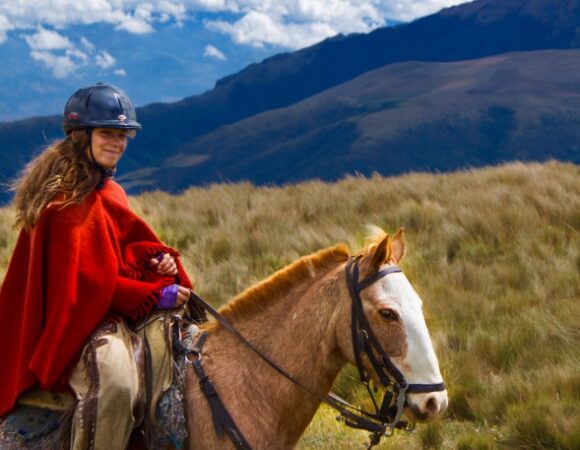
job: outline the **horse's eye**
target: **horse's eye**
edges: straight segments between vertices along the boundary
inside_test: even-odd
[[[379,312],[383,318],[384,318],[390,321],[395,321],[399,320],[399,315],[394,310],[390,309],[381,309]]]

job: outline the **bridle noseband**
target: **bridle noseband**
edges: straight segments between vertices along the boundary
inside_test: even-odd
[[[349,259],[346,267],[347,283],[352,302],[352,323],[351,327],[354,357],[361,381],[366,388],[372,401],[375,411],[374,417],[385,427],[382,431],[372,431],[370,448],[378,443],[383,434],[391,435],[395,429],[407,426],[401,419],[406,402],[406,395],[410,393],[423,393],[441,391],[446,389],[444,383],[428,384],[409,384],[405,377],[392,361],[384,350],[372,330],[363,309],[362,300],[360,296],[361,291],[390,274],[403,272],[398,266],[389,266],[359,281],[359,257]],[[363,361],[363,353],[367,356],[369,361],[382,385],[386,391],[380,407],[375,395],[375,391],[371,386],[371,377],[364,368]]]
[[[409,384],[403,375],[383,349],[372,330],[364,313],[360,292],[389,274],[402,272],[398,266],[389,266],[359,281],[359,271],[358,264],[361,256],[350,258],[346,266],[346,279],[352,303],[352,338],[355,360],[361,381],[366,387],[374,406],[374,413],[363,410],[347,402],[332,392],[326,396],[316,393],[296,379],[273,361],[244,337],[218,312],[202,298],[192,291],[190,299],[213,316],[228,331],[240,340],[280,374],[310,394],[340,413],[340,418],[347,426],[372,432],[369,449],[378,444],[383,435],[391,435],[396,428],[403,428],[407,426],[401,419],[408,393],[425,393],[445,390],[445,383],[429,384]],[[203,343],[207,336],[204,332],[196,344],[194,349],[187,354],[186,361],[192,364],[200,380],[200,386],[208,399],[218,434],[224,429],[238,450],[250,448],[242,434],[222,403],[208,376],[204,373],[201,363],[201,354]],[[366,354],[376,374],[386,391],[380,407],[371,384],[371,377],[365,369],[362,362],[363,354]]]

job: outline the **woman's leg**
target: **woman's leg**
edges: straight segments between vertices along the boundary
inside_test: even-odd
[[[143,415],[142,375],[144,370],[134,356],[141,354],[141,343],[139,338],[127,328],[125,322],[102,323],[93,334],[84,349],[80,360],[70,377],[70,384],[78,399],[78,403],[73,420],[71,439],[71,450],[95,449],[100,450],[122,450],[126,448],[132,431],[141,422]]]

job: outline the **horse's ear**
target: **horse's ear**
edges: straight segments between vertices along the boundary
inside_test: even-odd
[[[406,253],[406,248],[405,233],[403,228],[400,228],[397,232],[393,238],[391,246],[391,251],[389,252],[388,261],[397,264],[403,259]]]
[[[392,253],[391,246],[391,240],[388,234],[376,245],[373,251],[369,269],[371,273],[379,270],[382,265],[389,260],[390,254]]]

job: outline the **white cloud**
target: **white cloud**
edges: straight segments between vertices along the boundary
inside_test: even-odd
[[[95,46],[93,43],[83,36],[80,40],[81,45],[90,52],[92,52],[95,50]]]
[[[153,32],[154,28],[144,19],[132,16],[129,16],[116,25],[116,29],[125,31],[136,34],[147,34]]]
[[[127,76],[127,73],[124,68],[119,68],[114,71],[114,74],[118,76]]]
[[[80,50],[76,49],[72,42],[66,37],[53,30],[48,30],[39,25],[36,32],[32,34],[22,36],[31,50],[30,55],[34,60],[39,62],[47,68],[57,78],[64,78],[72,74],[85,64],[88,58],[86,54]]]
[[[9,27],[2,27],[2,19],[0,19],[0,29],[12,29],[23,30],[33,28],[41,24],[57,28],[64,28],[71,25],[78,24],[108,23],[119,29],[135,33],[152,32],[154,22],[173,20],[180,22],[186,19],[188,11],[201,10],[196,7],[198,2],[189,0],[153,0],[145,2],[138,0],[88,0],[84,1],[72,0],[21,0],[19,1],[6,1],[0,2],[0,17],[4,17]]]
[[[189,8],[189,9],[197,11],[205,11],[216,12],[223,11],[238,12],[239,10],[238,4],[241,3],[237,0],[193,0],[191,1],[185,2]]]
[[[34,50],[30,53],[33,59],[42,63],[51,71],[56,78],[64,78],[74,73],[78,69],[78,64],[74,61],[73,61],[69,55],[57,55],[48,51],[40,50]]]
[[[380,10],[385,17],[402,21],[408,21],[434,13],[440,10],[440,9],[464,3],[471,0],[398,0],[396,1],[377,1],[372,3],[380,4]]]
[[[88,62],[88,58],[87,54],[82,51],[75,48],[71,49],[67,49],[65,52],[65,55],[75,58],[84,62]]]
[[[75,24],[108,23],[119,29],[135,33],[153,32],[155,23],[172,20],[179,24],[195,14],[202,12],[223,12],[236,13],[244,16],[255,13],[267,15],[273,22],[289,25],[324,24],[338,32],[364,31],[383,24],[385,19],[408,20],[434,12],[444,7],[462,3],[468,0],[149,0],[144,2],[140,0],[88,0],[80,2],[76,0],[20,0],[0,2],[0,36],[11,30],[24,30],[34,28],[42,24],[47,27],[62,28]],[[233,21],[230,25],[235,26],[240,21]]]
[[[7,40],[7,33],[13,28],[6,16],[0,14],[0,44],[1,44]]]
[[[294,49],[313,44],[321,40],[341,33],[366,32],[385,24],[385,20],[377,6],[380,2],[369,0],[365,1],[343,0],[289,0],[281,1],[269,0],[257,1],[248,0],[237,2],[243,16],[234,22],[227,22],[222,20],[206,21],[206,25],[209,29],[230,35],[235,42],[256,46],[262,46],[266,44],[272,44]]]
[[[207,45],[204,50],[204,56],[213,58],[224,61],[227,59],[224,53],[214,46],[212,45]]]
[[[462,3],[468,0],[146,0],[87,0],[80,2],[76,0],[17,0],[0,2],[0,44],[10,37],[15,30],[26,32],[36,29],[43,29],[49,34],[76,24],[108,23],[116,29],[131,33],[142,34],[154,32],[157,24],[173,21],[178,26],[200,13],[215,12],[218,18],[204,22],[208,29],[228,35],[237,43],[256,46],[277,45],[293,49],[302,47],[339,33],[366,32],[386,24],[386,20],[391,19],[407,21],[436,11],[444,7]],[[235,18],[226,20],[218,14],[225,13],[234,14]],[[94,52],[93,48],[81,39],[81,44],[87,51]],[[65,41],[56,39],[52,45],[65,45]],[[28,43],[33,48],[40,48],[38,43]],[[44,42],[50,42],[49,36],[43,36]]]
[[[233,24],[223,21],[207,21],[206,25],[208,29],[230,35],[234,42],[244,44],[261,47],[265,44],[272,44],[290,48],[299,48],[307,46],[326,38],[337,34],[336,30],[330,26],[321,22],[300,24],[292,23],[288,24],[260,12],[250,12]]]
[[[30,35],[25,35],[24,38],[31,49],[36,50],[61,50],[73,48],[71,41],[66,37],[54,31],[48,30],[39,25],[37,33]]]
[[[168,1],[160,1],[157,6],[157,11],[159,14],[159,21],[164,23],[172,19],[176,21],[180,25],[187,17],[187,9],[184,5],[180,3],[176,3]]]
[[[100,67],[103,69],[107,69],[114,66],[116,63],[116,59],[106,51],[103,51],[95,57],[95,63]]]
[[[208,29],[229,35],[234,42],[260,47],[269,44],[295,49],[314,44],[322,39],[342,33],[369,32],[378,27],[386,25],[386,19],[409,20],[434,12],[444,7],[464,2],[464,0],[310,0],[239,0],[230,2],[230,11],[237,9],[241,16],[234,21],[209,20],[204,23]],[[235,2],[235,9],[231,4]]]

